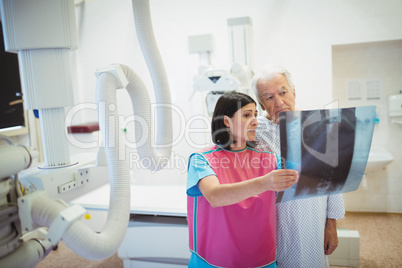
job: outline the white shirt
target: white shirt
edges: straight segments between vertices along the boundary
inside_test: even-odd
[[[278,267],[295,268],[299,267],[318,268],[329,267],[328,259],[324,252],[324,233],[327,218],[336,219],[344,218],[345,211],[342,194],[337,195],[323,196],[293,200],[277,204],[277,257]],[[274,153],[280,155],[280,142],[279,125],[273,123],[265,117],[261,116],[257,118],[259,123],[256,134],[257,149]]]

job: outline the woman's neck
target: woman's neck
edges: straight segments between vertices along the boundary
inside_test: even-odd
[[[244,149],[247,145],[248,144],[244,141],[245,142],[235,142],[230,145],[230,149],[235,151]]]

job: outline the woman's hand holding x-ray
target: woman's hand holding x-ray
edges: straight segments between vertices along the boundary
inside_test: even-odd
[[[215,175],[211,175],[201,179],[198,183],[198,187],[203,195],[213,207],[217,207],[235,204],[248,198],[266,191],[282,191],[293,186],[298,180],[299,176],[297,171],[286,169],[272,171],[262,176],[248,180],[229,184],[221,184]]]
[[[263,176],[264,182],[266,185],[266,189],[272,191],[282,191],[291,187],[296,183],[297,183],[299,177],[299,173],[295,170],[287,169],[281,169],[279,170],[274,170]]]

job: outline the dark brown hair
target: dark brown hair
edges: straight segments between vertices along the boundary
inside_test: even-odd
[[[218,100],[215,107],[212,119],[211,127],[212,141],[216,144],[221,146],[226,149],[230,150],[230,146],[233,142],[231,139],[230,135],[224,122],[224,116],[229,116],[227,117],[232,118],[237,111],[248,104],[253,103],[256,105],[256,102],[251,97],[246,94],[240,92],[234,91],[228,91],[223,94]],[[253,145],[248,142],[248,145],[254,147]]]

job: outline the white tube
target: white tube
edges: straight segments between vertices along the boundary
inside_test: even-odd
[[[146,124],[144,127],[148,129],[135,128],[135,134],[136,138],[141,137],[141,140],[144,140],[144,144],[137,148],[139,154],[141,158],[150,160],[147,168],[153,171],[159,170],[163,168],[164,160],[168,160],[171,154],[172,132],[172,126],[171,107],[165,104],[170,104],[170,100],[161,100],[157,101],[157,105],[162,104],[169,107],[161,107],[157,108],[158,129],[156,145],[156,151],[154,144],[155,139],[152,118],[152,107],[146,86],[138,76],[129,68],[121,64],[122,68],[126,77],[129,82],[126,88],[131,98],[134,114],[144,120]],[[168,88],[161,87],[161,88],[154,87],[155,95],[167,95],[162,93],[169,92]]]
[[[172,109],[170,108],[171,102],[169,87],[169,83],[167,77],[161,57],[155,40],[150,13],[149,0],[132,0],[137,36],[153,82],[157,107],[157,121],[158,133],[156,143],[157,152],[145,147],[144,152],[138,152],[143,153],[145,157],[149,157],[156,158],[163,157],[170,158],[172,139]],[[134,103],[132,94],[130,93],[132,90],[129,85],[127,88],[130,94],[134,107],[137,107],[138,101]],[[153,166],[148,169],[157,170],[162,168],[161,166]],[[140,109],[135,109],[136,114],[140,114]],[[153,130],[149,132],[153,135]]]
[[[0,146],[0,179],[6,178],[12,175],[16,174],[22,170],[28,168],[32,161],[31,157],[28,150],[25,147],[21,146],[10,145]]]
[[[26,268],[24,267],[30,268],[34,267],[50,252],[49,248],[45,248],[43,244],[39,241],[34,239],[23,242],[21,246],[14,251],[8,255],[0,259],[0,267],[13,267]]]
[[[97,260],[107,258],[113,255],[117,250],[127,230],[130,212],[130,181],[128,160],[119,160],[120,147],[125,145],[122,137],[119,133],[119,121],[113,119],[118,119],[118,113],[117,109],[108,109],[109,105],[116,103],[116,94],[117,82],[113,75],[105,73],[98,78],[98,102],[103,102],[107,105],[99,105],[99,124],[102,135],[105,139],[105,148],[106,156],[109,168],[110,188],[110,198],[108,218],[106,225],[102,233],[95,233],[86,225],[80,221],[76,221],[67,229],[62,238],[68,247],[78,254],[88,259]],[[38,198],[33,205],[32,216],[34,221],[42,226],[49,226],[61,211],[66,207],[56,202],[42,198]],[[108,143],[115,138],[117,138],[117,144]],[[108,132],[113,129],[114,133]]]

